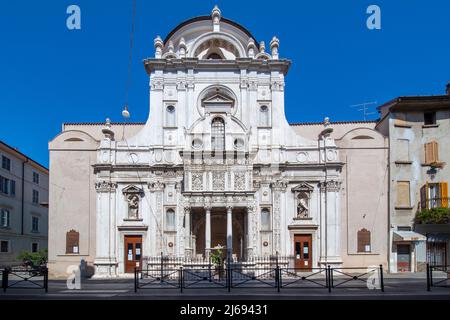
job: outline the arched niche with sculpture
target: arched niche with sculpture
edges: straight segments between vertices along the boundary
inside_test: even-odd
[[[294,194],[295,202],[295,211],[294,220],[307,219],[311,218],[310,214],[311,206],[310,207],[311,201],[311,195],[315,188],[307,183],[301,183],[301,184],[291,189]]]
[[[128,207],[128,211],[127,209],[128,214],[126,218],[126,220],[141,220],[140,211],[140,207],[141,199],[143,198],[144,194],[144,193],[143,189],[133,185],[129,186],[128,186],[122,190],[124,197]]]

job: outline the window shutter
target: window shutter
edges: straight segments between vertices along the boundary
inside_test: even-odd
[[[15,196],[16,192],[16,185],[14,180],[11,180],[10,183],[11,184],[10,189],[11,189],[10,192],[11,195]]]
[[[431,162],[432,156],[432,147],[430,143],[426,143],[425,146],[425,162],[426,164],[430,164],[432,161]]]
[[[448,208],[448,183],[446,182],[442,182],[444,183],[440,183],[441,197],[441,201],[442,207],[447,208]]]
[[[432,144],[433,156],[432,162],[438,162],[439,160],[438,147],[438,143],[435,141],[434,141],[430,144]]]
[[[426,185],[423,185],[420,190],[420,205],[421,209],[425,209],[426,208],[427,198],[427,192]]]
[[[79,232],[75,231],[76,230],[72,230],[66,233],[66,253],[69,254],[75,253],[79,253]],[[76,247],[78,248],[78,252],[74,252],[74,247]]]

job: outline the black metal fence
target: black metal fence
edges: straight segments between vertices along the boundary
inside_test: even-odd
[[[228,263],[219,265],[209,264],[201,266],[181,266],[177,268],[163,268],[158,270],[154,268],[141,269],[135,268],[134,286],[135,292],[141,289],[179,289],[181,293],[186,289],[226,289],[229,293],[232,289],[247,288],[255,289],[270,288],[275,289],[279,292],[283,289],[325,289],[329,292],[339,288],[377,289],[384,292],[384,281],[382,264],[378,267],[338,268],[329,267],[315,268],[293,268],[277,266],[262,267],[237,263]]]
[[[427,291],[431,291],[432,286],[433,287],[439,287],[450,288],[450,267],[446,265],[439,266],[427,264]],[[436,277],[436,273],[440,273],[441,277]]]
[[[345,268],[334,268],[328,267],[329,281],[328,289],[331,293],[331,289],[345,288],[350,289],[359,289],[364,288],[375,289],[379,289],[384,293],[384,283],[383,268],[381,264],[380,266],[376,267],[367,267],[363,268],[359,267]]]
[[[0,271],[2,279],[2,287],[4,293],[8,289],[43,289],[47,294],[48,290],[48,267],[38,267],[36,268],[5,268]]]

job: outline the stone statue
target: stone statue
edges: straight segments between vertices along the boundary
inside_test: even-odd
[[[139,196],[136,194],[129,194],[128,196],[127,194],[128,208],[128,218],[131,219],[138,219],[139,211]]]
[[[297,218],[307,218],[309,214],[309,203],[308,205],[309,200],[308,195],[307,195],[303,193],[298,196],[297,214]]]

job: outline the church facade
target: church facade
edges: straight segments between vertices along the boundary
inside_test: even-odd
[[[64,124],[62,132],[50,142],[50,200],[49,265],[52,275],[64,275],[69,266],[83,263],[98,277],[116,277],[129,273],[149,259],[170,256],[186,261],[201,260],[220,250],[236,261],[255,265],[269,256],[288,257],[291,267],[308,268],[328,265],[339,266],[387,265],[388,232],[387,209],[387,139],[375,129],[375,122],[333,122],[289,124],[285,116],[285,78],[291,63],[279,54],[280,41],[275,37],[267,44],[260,42],[243,26],[224,17],[216,6],[209,16],[198,17],[184,22],[171,31],[164,40],[158,37],[154,40],[155,54],[143,62],[149,78],[150,113],[145,123],[75,123]]]

